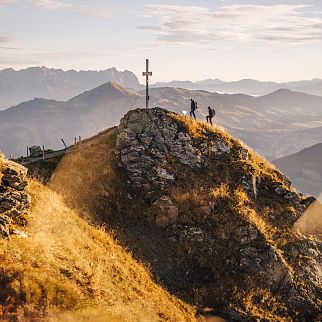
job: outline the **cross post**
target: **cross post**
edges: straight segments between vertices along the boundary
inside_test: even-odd
[[[149,106],[149,76],[152,76],[152,72],[149,71],[149,59],[146,59],[146,70],[147,71],[143,72],[143,76],[147,77],[146,78],[146,108],[150,107]]]

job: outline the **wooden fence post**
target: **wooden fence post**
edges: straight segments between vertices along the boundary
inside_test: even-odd
[[[67,147],[64,140],[63,139],[62,137],[61,140],[63,143],[66,149],[67,149]]]

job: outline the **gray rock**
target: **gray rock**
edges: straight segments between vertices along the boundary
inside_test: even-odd
[[[32,157],[33,158],[42,156],[42,150],[40,146],[31,146],[33,147],[29,147],[29,153],[30,157]]]
[[[240,241],[241,244],[245,244],[250,242],[254,240],[258,237],[257,229],[254,227],[250,225],[248,226],[242,226],[236,229],[235,234],[236,238]]]
[[[173,180],[175,179],[174,175],[169,174],[166,170],[160,167],[159,166],[156,170],[157,174],[158,174],[159,178],[169,180]]]
[[[127,170],[127,174],[132,185],[137,188],[144,188],[144,193],[148,198],[157,190],[162,190],[166,189],[168,185],[168,181],[172,181],[176,178],[171,174],[162,165],[167,165],[169,155],[177,159],[183,164],[192,168],[199,168],[205,163],[198,148],[192,145],[190,136],[180,130],[176,122],[161,109],[151,109],[149,110],[140,110],[130,111],[121,121],[118,130],[116,152],[120,165]]]
[[[15,223],[23,221],[22,217],[28,213],[31,201],[30,197],[25,191],[27,184],[26,176],[27,174],[27,169],[17,163],[7,160],[2,157],[0,160],[0,176],[1,180],[0,185],[0,237],[7,237],[15,231],[11,229]]]

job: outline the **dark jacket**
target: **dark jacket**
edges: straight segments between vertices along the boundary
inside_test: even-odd
[[[215,115],[215,111],[212,109],[208,109],[210,119],[211,117],[212,119]]]

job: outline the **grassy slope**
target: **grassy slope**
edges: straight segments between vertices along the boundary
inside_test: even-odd
[[[194,321],[194,309],[171,296],[160,287],[153,283],[148,272],[114,241],[106,232],[87,223],[74,211],[67,207],[61,197],[56,193],[38,183],[32,181],[28,189],[33,199],[27,232],[30,238],[13,238],[9,240],[0,239],[0,304],[0,315],[18,318],[23,316],[32,317],[50,313],[52,321],[79,321],[83,319],[89,321]],[[61,310],[68,311],[76,311],[76,314],[66,313],[57,316]],[[15,309],[21,305],[20,311]]]
[[[284,177],[266,161],[251,151],[249,160],[231,161],[229,165],[217,163],[208,169],[208,173],[194,173],[174,163],[174,170],[178,178],[177,184],[170,193],[172,197],[180,207],[180,218],[187,222],[201,219],[200,206],[204,204],[211,204],[216,210],[212,220],[219,220],[219,223],[234,224],[240,219],[253,224],[257,227],[268,244],[272,244],[277,250],[281,249],[287,240],[296,240],[297,236],[293,234],[292,229],[293,222],[288,221],[296,212],[285,199],[270,194],[259,196],[255,204],[240,187],[234,183],[237,176],[250,171],[265,180],[281,183],[285,188]],[[122,174],[117,167],[114,153],[116,134],[117,129],[113,128],[102,133],[94,139],[89,141],[87,147],[80,151],[67,155],[60,164],[52,180],[53,187],[62,193],[72,205],[84,214],[88,213],[92,216],[102,215],[107,222],[113,223],[117,212],[119,217],[118,221],[131,215],[140,216],[145,216],[141,201],[127,200],[126,193],[125,180],[121,179]],[[258,289],[246,294],[240,293],[240,302],[249,316],[259,318],[266,318],[271,321],[287,321],[287,313],[279,299],[268,291]],[[233,147],[240,147],[241,143],[232,138],[219,128],[209,126],[202,122],[195,122],[186,117],[173,115],[176,121],[182,124],[194,138],[217,136],[223,137]],[[190,299],[195,295],[194,303],[199,303],[198,292],[201,298],[207,291],[193,289]],[[258,296],[264,292],[263,303],[258,303]],[[139,249],[141,245],[135,245],[135,241],[131,241],[133,249]],[[280,256],[283,257],[283,251],[279,250]],[[215,183],[212,178],[217,178]]]

